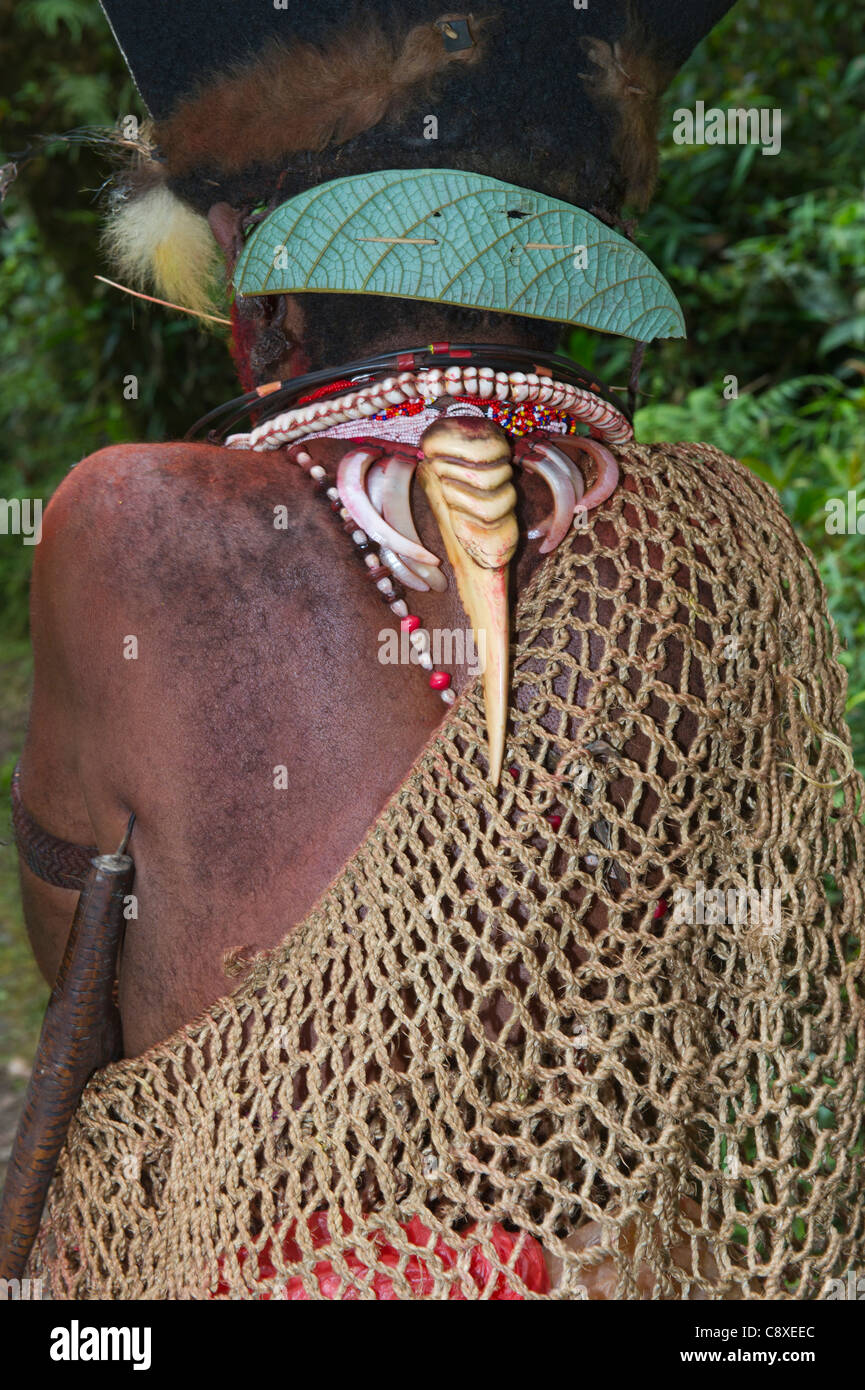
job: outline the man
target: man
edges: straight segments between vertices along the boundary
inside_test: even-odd
[[[199,309],[204,301],[203,215],[235,284],[234,351],[247,389],[394,353],[394,370],[362,412],[354,374],[314,384],[281,416],[260,396],[252,430],[229,443],[115,447],[78,464],[47,509],[33,582],[34,699],[19,788],[22,822],[77,845],[113,849],[134,812],[135,893],[118,978],[126,1063],[88,1088],[48,1210],[46,1258],[66,1296],[350,1296],[425,1296],[493,1285],[501,1296],[560,1295],[687,1297],[804,1296],[863,1240],[847,1210],[857,1185],[840,1160],[856,1138],[839,1106],[836,1162],[789,1211],[842,1222],[799,1260],[781,1207],[809,1148],[793,1097],[819,1084],[786,983],[796,977],[815,1018],[811,1052],[852,1100],[863,1070],[843,1049],[857,1010],[842,942],[854,924],[857,827],[853,789],[829,749],[844,699],[813,576],[773,499],[738,466],[704,446],[628,446],[629,420],[594,380],[555,392],[560,319],[513,315],[485,297],[353,298],[351,277],[299,295],[287,291],[324,212],[307,213],[303,194],[340,177],[337,202],[376,196],[368,171],[456,170],[481,180],[459,197],[485,199],[498,178],[511,222],[572,203],[608,225],[651,190],[656,97],[726,5],[608,7],[598,16],[553,4],[443,17],[416,0],[399,30],[375,14],[350,23],[336,4],[293,18],[252,6],[241,36],[234,6],[105,5],[156,124],[155,148],[131,175],[111,239],[127,273],[154,264],[161,291]],[[24,865],[21,878],[34,950],[48,979],[55,976],[75,898]],[[466,663],[441,671],[422,634],[468,633],[493,645],[480,690]],[[301,217],[264,292],[243,292],[283,208]],[[405,222],[355,239],[413,248],[437,243]],[[499,349],[509,363],[493,419],[479,385]],[[388,627],[429,663],[378,661]],[[99,1172],[113,1194],[103,1206],[77,1196],[84,1172]],[[831,940],[832,960],[817,982],[808,954]],[[512,670],[508,669],[508,583],[517,609]],[[739,914],[768,889],[778,912]],[[558,535],[563,496],[581,525]],[[590,436],[575,433],[576,409],[594,410]],[[422,135],[433,102],[441,112],[436,142]],[[502,251],[483,251],[495,288]],[[409,514],[400,481],[418,472]],[[408,349],[439,344],[427,364]],[[548,1273],[529,1278],[536,1249]]]

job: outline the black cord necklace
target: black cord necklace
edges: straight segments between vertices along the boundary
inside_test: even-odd
[[[206,430],[209,443],[221,444],[235,424],[254,411],[259,424],[331,384],[347,382],[352,386],[368,385],[393,373],[470,362],[476,366],[497,369],[528,369],[538,375],[554,373],[559,378],[590,392],[611,404],[631,423],[631,414],[620,402],[614,401],[610,389],[594,374],[569,358],[508,345],[437,342],[426,346],[387,353],[292,378],[286,381],[268,383],[215,408],[199,419],[186,434],[186,440],[198,437]]]

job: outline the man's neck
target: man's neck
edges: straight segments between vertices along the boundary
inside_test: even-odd
[[[333,367],[350,361],[440,341],[478,342],[523,347],[549,353],[558,349],[562,327],[542,320],[460,310],[448,306],[370,296],[309,295],[288,300],[285,317],[285,329],[296,334],[303,347],[290,354],[291,375]]]

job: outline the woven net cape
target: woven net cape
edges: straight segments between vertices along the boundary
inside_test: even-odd
[[[518,606],[507,773],[497,795],[485,781],[483,712],[476,685],[459,701],[340,876],[280,949],[256,958],[239,991],[151,1052],[98,1073],[84,1093],[52,1189],[31,1271],[48,1277],[54,1298],[128,1299],[286,1296],[363,1298],[488,1297],[498,1286],[532,1298],[519,1264],[531,1236],[555,1262],[553,1298],[826,1298],[829,1279],[865,1264],[864,1083],[860,782],[851,771],[843,717],[846,682],[813,560],[795,538],[774,494],[734,461],[704,444],[619,448],[624,482],[599,516],[549,558]],[[772,917],[677,910],[699,888],[772,890]],[[432,1234],[422,1250],[406,1229],[413,1216]],[[471,1273],[479,1249],[488,1257],[486,1284]],[[326,1244],[313,1244],[314,1214],[324,1214]]]

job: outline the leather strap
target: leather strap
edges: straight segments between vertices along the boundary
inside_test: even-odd
[[[13,771],[11,788],[12,822],[17,848],[26,865],[37,877],[54,886],[80,892],[91,865],[91,861],[99,852],[96,846],[85,847],[64,840],[43,829],[33,818],[23,805],[20,789],[20,763]]]

